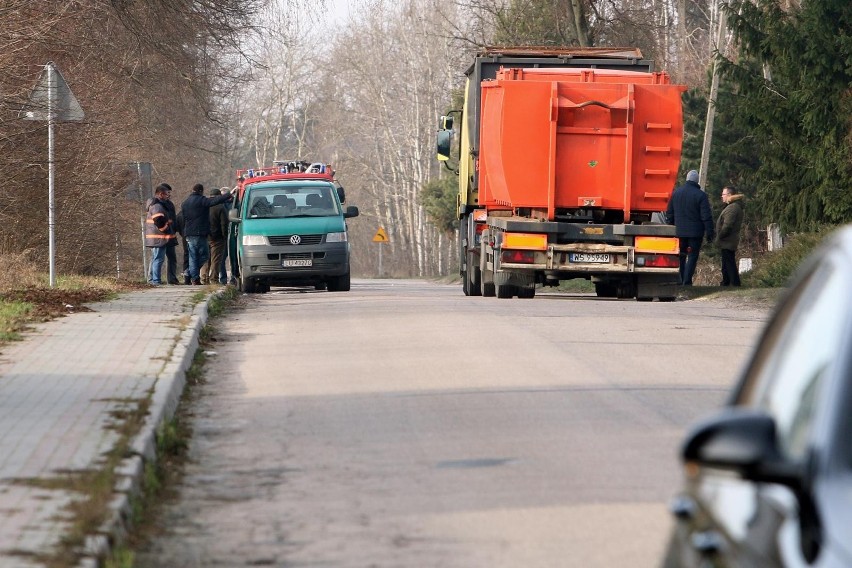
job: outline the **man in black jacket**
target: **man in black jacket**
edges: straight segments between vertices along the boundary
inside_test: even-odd
[[[189,274],[192,284],[201,285],[200,269],[209,259],[208,237],[210,232],[209,213],[210,207],[232,200],[231,193],[210,198],[203,196],[204,188],[200,183],[194,186],[190,195],[181,205],[181,212],[183,216],[183,234],[188,246],[189,260]]]
[[[691,286],[703,239],[705,235],[708,243],[712,242],[714,238],[714,224],[708,198],[698,183],[699,175],[697,171],[692,170],[687,173],[686,183],[675,189],[668,204],[666,215],[667,223],[675,225],[680,249],[680,283],[687,286]]]

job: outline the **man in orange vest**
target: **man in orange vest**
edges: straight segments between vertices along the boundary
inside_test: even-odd
[[[176,240],[174,227],[169,215],[168,208],[165,203],[168,199],[168,195],[170,188],[167,184],[160,184],[155,188],[154,197],[148,200],[145,227],[145,246],[151,249],[152,253],[148,276],[148,284],[155,286],[161,285],[161,276],[162,266],[166,258],[167,246],[174,246]]]

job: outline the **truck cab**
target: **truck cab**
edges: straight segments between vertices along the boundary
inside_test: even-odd
[[[344,207],[345,195],[329,166],[319,163],[297,162],[277,162],[271,167],[238,171],[238,195],[228,219],[237,225],[237,242],[236,251],[239,270],[239,286],[245,293],[266,292],[273,286],[313,286],[316,290],[350,291],[350,250],[346,219],[359,216],[358,208],[353,206]]]

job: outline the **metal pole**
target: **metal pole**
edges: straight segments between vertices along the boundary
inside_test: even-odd
[[[383,243],[379,241],[379,260],[378,267],[379,265],[378,274],[379,278],[382,278],[383,273],[382,266],[382,255]]]
[[[56,282],[55,267],[55,233],[54,174],[54,137],[53,114],[53,101],[56,94],[56,88],[53,73],[54,68],[52,63],[47,63],[48,97],[47,109],[48,121],[48,155],[49,177],[49,283],[50,287],[54,287]]]
[[[137,189],[140,203],[142,204],[141,227],[142,260],[143,280],[147,281],[148,279],[147,263],[145,241],[145,224],[147,212],[145,210],[146,197],[143,194],[141,171],[141,163],[137,161],[136,163],[137,171]]]

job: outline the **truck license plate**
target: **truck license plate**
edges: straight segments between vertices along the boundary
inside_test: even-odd
[[[610,254],[606,253],[569,253],[569,262],[576,263],[610,263]]]
[[[312,259],[295,259],[293,260],[282,260],[282,267],[312,267]]]

